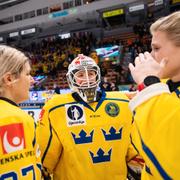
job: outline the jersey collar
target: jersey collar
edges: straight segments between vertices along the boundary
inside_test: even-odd
[[[9,99],[4,97],[0,97],[0,100],[3,100],[13,105],[18,107],[18,105],[16,103]]]

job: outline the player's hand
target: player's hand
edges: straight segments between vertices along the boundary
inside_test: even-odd
[[[166,62],[164,58],[161,62],[162,63],[158,63],[152,56],[149,52],[145,52],[144,54],[140,53],[138,57],[137,56],[135,60],[135,64],[134,66],[131,62],[129,65],[129,68],[132,76],[135,82],[138,84],[142,83],[146,77],[151,75],[156,76],[160,78],[161,78],[162,70]]]

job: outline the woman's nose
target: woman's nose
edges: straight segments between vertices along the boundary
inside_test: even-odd
[[[31,85],[32,85],[36,82],[35,81],[34,79],[31,75],[30,80]]]
[[[152,49],[150,53],[151,54],[154,59],[154,53]]]

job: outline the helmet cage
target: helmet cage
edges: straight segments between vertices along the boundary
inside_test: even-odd
[[[86,67],[88,68],[78,69],[80,70],[75,70],[71,72],[70,73],[72,84],[74,86],[79,89],[84,89],[96,87],[100,80],[97,67],[89,67],[91,68]],[[78,77],[78,73],[82,72],[80,71],[84,71],[85,73],[85,78]],[[91,72],[89,71],[94,72],[95,76],[93,77],[89,77],[89,72]],[[78,80],[81,81],[83,82],[80,84],[79,85]]]
[[[95,60],[91,60],[93,61],[92,65],[86,65],[88,66],[81,65],[73,67],[71,67],[68,71],[67,76],[67,80],[72,91],[77,92],[82,99],[86,102],[92,102],[96,101],[97,89],[99,85],[101,77],[100,76],[100,70],[99,68],[94,61]],[[82,71],[85,72],[85,77],[81,78],[76,75],[80,72]],[[90,71],[96,72],[94,77],[89,77],[89,75]],[[80,80],[83,82],[80,84],[76,81]]]

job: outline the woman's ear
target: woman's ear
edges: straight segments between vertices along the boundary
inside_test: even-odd
[[[7,86],[9,86],[13,84],[15,80],[15,77],[12,73],[8,72],[5,74],[4,74],[2,79],[4,84]]]

